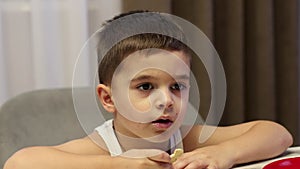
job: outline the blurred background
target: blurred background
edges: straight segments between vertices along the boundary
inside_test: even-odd
[[[234,124],[257,119],[266,119],[275,121],[282,124],[289,129],[295,139],[295,145],[299,144],[300,139],[299,96],[299,71],[300,23],[299,0],[153,0],[28,0],[0,0],[0,105],[9,99],[21,93],[38,89],[71,87],[72,83],[73,69],[78,55],[86,40],[100,27],[103,22],[122,12],[145,9],[173,14],[188,20],[200,28],[209,38],[217,50],[223,63],[227,80],[227,100],[224,114],[220,125]],[[90,73],[96,71],[88,69],[92,60],[86,59],[86,70],[80,76],[83,83],[91,80]],[[202,99],[200,111],[205,114],[209,107],[209,99]],[[201,90],[201,97],[210,98],[209,90]]]

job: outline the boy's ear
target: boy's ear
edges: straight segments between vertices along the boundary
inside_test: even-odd
[[[102,104],[102,105],[106,111],[110,112],[114,112],[116,111],[113,100],[112,101],[111,88],[103,84],[99,84],[97,87],[97,91],[98,97],[100,101]]]

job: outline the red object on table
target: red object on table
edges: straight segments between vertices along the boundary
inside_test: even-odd
[[[293,158],[288,158],[272,162],[263,167],[263,169],[300,169],[300,157],[295,157]]]

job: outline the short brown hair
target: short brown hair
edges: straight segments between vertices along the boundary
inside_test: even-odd
[[[108,51],[103,57],[98,67],[99,80],[101,84],[110,85],[115,70],[118,66],[127,56],[136,51],[150,48],[154,48],[163,49],[171,51],[181,51],[185,52],[189,57],[192,53],[189,47],[187,47],[184,43],[177,39],[172,37],[160,34],[152,33],[142,33],[144,34],[139,34],[128,37],[122,40],[117,43],[111,48]],[[109,23],[115,20],[131,14],[138,13],[148,13],[144,11],[139,11],[137,12],[131,12],[127,14],[122,14],[109,21],[103,26],[107,28],[104,31],[108,29],[117,29],[114,27],[108,28],[111,26]],[[98,49],[98,56],[101,52],[101,45],[105,45],[105,37],[100,44],[99,42]],[[176,31],[180,35],[175,37],[181,37],[182,40],[184,36],[179,27],[178,27]],[[154,18],[154,19],[159,17],[159,13],[154,13],[155,15],[146,16],[149,18]],[[106,38],[112,38],[106,32]],[[125,27],[120,27],[120,32]],[[172,26],[174,30],[174,23]],[[114,36],[113,33],[111,36]]]

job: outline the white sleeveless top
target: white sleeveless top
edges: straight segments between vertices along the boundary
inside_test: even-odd
[[[115,132],[113,128],[113,121],[112,119],[105,122],[105,123],[95,129],[102,138],[104,141],[112,157],[113,156],[117,156],[122,154],[123,152],[120,144],[115,134]],[[181,134],[179,130],[178,130],[171,136],[170,141],[170,149],[173,153],[176,148],[180,148],[183,149],[182,140]]]

